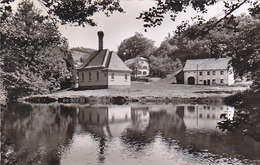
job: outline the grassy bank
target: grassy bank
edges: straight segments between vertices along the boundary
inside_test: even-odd
[[[91,100],[104,100],[102,101],[97,101],[98,103],[109,102],[114,102],[112,100],[119,97],[131,102],[161,102],[158,100],[163,100],[163,102],[174,102],[178,99],[187,100],[198,103],[201,102],[210,101],[221,100],[221,98],[232,95],[238,91],[242,91],[246,89],[246,87],[240,87],[218,86],[186,85],[174,84],[169,84],[162,81],[160,82],[132,82],[131,88],[119,89],[108,89],[86,90],[72,90],[60,91],[52,94],[31,96],[26,98],[27,101],[34,102],[48,102],[48,98],[51,102],[55,101],[68,102],[79,102],[86,103],[93,102]]]

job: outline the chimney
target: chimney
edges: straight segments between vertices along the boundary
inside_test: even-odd
[[[99,45],[99,51],[103,50],[103,39],[104,35],[103,31],[98,31]]]

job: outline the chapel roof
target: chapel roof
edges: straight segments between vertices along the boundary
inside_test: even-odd
[[[81,67],[78,68],[78,70],[97,69],[101,69],[111,71],[122,71],[129,72],[133,71],[126,66],[126,65],[115,52],[111,51],[107,50],[109,49],[103,49],[105,50],[101,50],[93,52]]]

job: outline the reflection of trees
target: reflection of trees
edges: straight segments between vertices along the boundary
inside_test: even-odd
[[[145,130],[143,131],[139,130],[127,129],[126,133],[123,134],[121,138],[123,142],[138,151],[142,149],[146,146],[153,142],[153,141],[155,137],[159,132],[166,139],[171,138],[180,139],[184,136],[185,130],[185,125],[182,118],[178,115],[174,113],[170,114],[165,111],[161,111],[157,112],[150,112],[150,118],[149,123]]]
[[[129,128],[121,137],[122,141],[126,144],[128,148],[134,148],[136,152],[145,148],[153,142],[157,134],[159,133],[165,141],[171,146],[172,142],[177,143],[184,149],[188,149],[191,154],[204,151],[206,149],[211,153],[215,154],[220,155],[226,154],[233,157],[237,157],[238,155],[242,155],[246,158],[251,159],[259,159],[260,148],[260,144],[254,140],[236,133],[228,134],[220,133],[217,131],[212,130],[208,131],[198,129],[194,130],[187,130],[183,118],[184,116],[183,111],[180,110],[183,108],[176,108],[176,113],[173,113],[173,110],[166,111],[162,110],[157,112],[150,112],[150,117],[149,124],[144,131]],[[190,111],[184,111],[190,113],[194,113],[192,110]]]
[[[75,125],[75,109],[71,107],[62,106],[54,105],[40,105],[18,104],[9,105],[7,110],[3,112],[2,127],[2,135],[4,135],[4,142],[1,143],[4,149],[2,158],[6,158],[1,160],[3,164],[37,164],[40,162],[43,164],[58,164],[60,160],[60,146],[65,146],[62,148],[67,148],[66,146],[70,144]],[[7,156],[7,152],[13,152]]]

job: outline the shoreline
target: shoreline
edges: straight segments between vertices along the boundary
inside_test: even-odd
[[[166,104],[170,103],[177,104],[175,103],[182,104],[188,104],[186,103],[195,104],[222,104],[223,102],[223,98],[225,97],[192,97],[188,98],[172,97],[157,97],[151,96],[141,97],[137,97],[115,96],[91,96],[87,97],[83,96],[71,97],[61,97],[57,98],[50,96],[31,96],[20,99],[19,101],[23,102],[34,103],[41,103],[45,104],[57,102],[59,103],[63,103],[90,104],[90,105],[97,104],[105,104],[103,105],[111,104],[115,104],[119,105],[135,103],[145,104],[149,103],[158,104]]]

